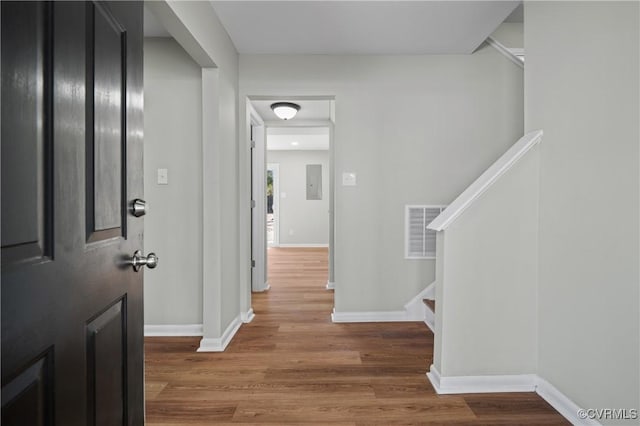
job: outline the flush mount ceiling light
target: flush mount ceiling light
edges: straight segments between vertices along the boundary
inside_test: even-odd
[[[283,120],[288,120],[293,118],[297,113],[300,109],[300,106],[297,104],[289,102],[278,102],[272,104],[271,108],[278,117]]]

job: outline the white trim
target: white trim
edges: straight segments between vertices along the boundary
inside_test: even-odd
[[[248,122],[249,131],[247,144],[250,153],[252,171],[251,176],[252,195],[255,206],[250,209],[252,223],[251,242],[251,258],[255,263],[250,270],[251,276],[251,291],[259,291],[266,279],[267,269],[266,261],[267,257],[266,214],[267,209],[266,202],[266,130],[263,120],[247,98]]]
[[[329,208],[328,212],[329,216],[328,255],[328,282],[335,282],[335,153],[334,132],[335,112],[335,100],[330,100],[330,110],[331,122],[329,126]]]
[[[274,213],[274,230],[273,228],[274,236],[273,243],[267,243],[268,247],[279,247],[280,237],[280,226],[279,224],[280,220],[279,209],[280,211],[279,201],[280,197],[279,182],[279,163],[267,163],[265,173],[265,189],[266,187],[266,174],[268,170],[272,170],[273,182],[273,202],[272,206]]]
[[[439,372],[432,363],[429,370],[426,374],[429,380],[437,394],[441,394],[440,389],[441,389],[440,385],[441,377]]]
[[[498,41],[491,37],[487,37],[486,41],[489,45],[493,47],[504,56],[522,69],[524,69],[524,63],[517,55],[516,57],[515,51],[522,51],[524,54],[524,49],[512,49],[508,48]]]
[[[327,248],[328,244],[303,243],[297,243],[295,244],[281,244],[277,247],[284,248]]]
[[[582,409],[570,399],[556,388],[544,379],[537,377],[537,385],[536,392],[556,410],[570,422],[575,425],[599,425],[602,424],[592,419],[583,419],[578,416],[578,412]]]
[[[431,365],[430,370],[427,374],[435,390],[439,394],[483,393],[506,392],[534,392],[536,389],[536,382],[537,376],[534,374],[512,375],[460,376],[442,377],[434,365]]]
[[[433,300],[435,297],[435,281],[426,287],[406,304],[404,306],[408,317],[412,319],[417,321],[421,321],[426,320],[427,312],[430,312],[424,305],[423,299],[429,299]]]
[[[253,292],[265,292],[271,289],[270,284],[267,283],[269,282],[265,282],[261,288],[256,290],[253,290]]]
[[[491,376],[465,376],[443,377],[433,364],[426,374],[434,389],[439,394],[491,393],[496,392],[535,392],[571,423],[575,425],[597,426],[602,424],[593,419],[582,419],[578,415],[582,408],[546,380],[535,374]]]
[[[334,311],[331,316],[333,323],[348,323],[371,322],[396,322],[415,321],[408,318],[406,311],[386,311],[364,312],[336,312],[334,307]]]
[[[517,57],[524,57],[525,55],[525,49],[523,48],[507,48],[509,52],[516,56]]]
[[[203,337],[200,342],[200,346],[197,350],[197,352],[221,352],[225,350],[227,346],[230,342],[243,323],[241,319],[241,315],[239,315],[233,319],[220,338],[209,338]]]
[[[445,230],[477,199],[528,152],[532,148],[538,144],[542,139],[543,133],[542,129],[528,133],[521,138],[512,146],[458,197],[437,217],[426,227],[429,229],[439,231]]]
[[[170,324],[172,325],[144,325],[144,337],[161,336],[170,336],[174,337],[191,336],[203,336],[203,324],[194,324],[176,325]]]
[[[435,334],[435,313],[429,309],[425,307],[424,312],[425,314],[424,321],[428,328]]]
[[[248,311],[241,314],[241,321],[244,323],[250,323],[255,317],[255,315],[253,310],[252,308],[248,310]]]
[[[278,128],[287,127],[329,127],[333,123],[329,120],[294,120],[265,120],[265,126],[270,127],[280,127]],[[257,100],[255,96],[250,96],[249,99],[253,100]],[[273,100],[282,99],[281,95],[280,97],[272,98]],[[292,100],[291,96],[285,98]],[[328,100],[334,100],[332,99],[325,99]]]
[[[334,290],[335,288],[335,282],[327,281],[326,288],[328,290]]]

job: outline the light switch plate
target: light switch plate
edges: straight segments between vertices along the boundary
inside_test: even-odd
[[[157,169],[157,183],[160,185],[168,185],[168,169],[164,168],[160,168],[162,169]]]
[[[355,172],[343,172],[342,175],[342,185],[345,186],[356,186],[357,184],[357,176]]]

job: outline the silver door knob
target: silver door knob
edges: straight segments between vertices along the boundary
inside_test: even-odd
[[[146,201],[140,199],[136,199],[131,202],[130,206],[130,210],[131,214],[135,217],[139,217],[143,216],[147,213],[148,209],[148,207]]]
[[[133,268],[136,272],[140,270],[145,265],[151,269],[155,268],[158,264],[159,259],[155,253],[150,253],[145,257],[141,251],[137,250],[134,254],[129,263],[133,266]]]

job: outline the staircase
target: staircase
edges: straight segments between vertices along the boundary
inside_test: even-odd
[[[424,322],[431,330],[431,331],[435,333],[435,321],[436,303],[434,299],[427,299],[423,299],[423,303],[425,307],[425,318]]]
[[[409,302],[405,306],[405,310],[407,313],[408,320],[420,321],[424,321],[426,325],[430,328],[432,332],[435,332],[435,282],[433,282],[422,291]]]
[[[454,325],[446,327],[453,339],[436,338],[436,347],[454,341],[453,347],[472,345],[473,338],[469,340],[469,330],[479,329],[472,336],[482,335],[486,330],[482,323],[495,323],[495,333],[500,336],[500,329],[506,329],[504,319],[511,317],[516,323],[523,320],[520,310],[515,313],[503,307],[504,303],[512,298],[523,305],[523,291],[518,287],[530,285],[525,277],[532,275],[530,258],[536,255],[536,250],[527,248],[535,245],[537,240],[530,231],[532,226],[537,226],[537,202],[538,162],[535,148],[542,139],[542,130],[525,135],[510,148],[439,215],[426,227],[436,232],[436,279],[404,306],[409,320],[423,321],[436,334],[436,318]],[[436,298],[441,309],[446,304],[446,316],[436,310]],[[446,265],[444,259],[446,253],[447,259]],[[462,326],[468,320],[468,326]]]
[[[434,333],[434,360],[429,376],[438,393],[454,392],[459,377],[491,377],[509,375],[516,371],[529,372],[535,364],[535,346],[537,331],[534,324],[538,314],[536,302],[538,209],[539,155],[538,145],[542,138],[542,130],[525,135],[510,148],[439,215],[426,227],[436,232],[436,280],[405,306],[412,315],[418,316],[419,309],[425,322]]]
[[[434,314],[435,314],[436,304],[435,300],[431,299],[425,299],[427,298],[423,299],[423,302],[427,308],[429,310]]]

